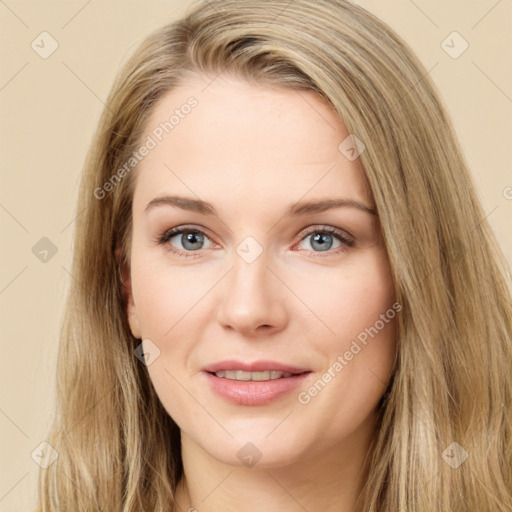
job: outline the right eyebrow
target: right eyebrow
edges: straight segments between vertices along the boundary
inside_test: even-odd
[[[158,197],[150,201],[145,208],[145,213],[155,207],[163,205],[175,206],[185,210],[196,212],[205,215],[213,215],[218,216],[217,212],[213,205],[207,202],[201,200],[179,196],[161,196],[163,197]]]

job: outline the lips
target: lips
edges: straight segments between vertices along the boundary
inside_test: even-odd
[[[311,369],[294,366],[273,361],[259,361],[248,363],[232,360],[212,364],[203,368],[204,375],[212,390],[224,399],[235,404],[249,406],[266,405],[289,393],[298,387],[311,372]]]

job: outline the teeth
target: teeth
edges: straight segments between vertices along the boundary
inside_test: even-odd
[[[248,372],[240,370],[227,370],[223,371],[219,371],[214,374],[218,377],[224,378],[232,380],[243,381],[261,381],[274,380],[280,378],[290,377],[294,374],[288,372],[276,371],[271,370],[255,372]]]

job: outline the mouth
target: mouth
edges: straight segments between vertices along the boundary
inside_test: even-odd
[[[231,380],[242,381],[266,381],[287,378],[307,372],[295,373],[276,370],[270,370],[251,372],[240,370],[221,370],[216,372],[208,372],[217,377]]]
[[[312,371],[308,369],[270,361],[259,361],[251,363],[245,363],[238,361],[224,361],[203,368],[203,373],[205,374],[211,390],[224,399],[234,404],[247,406],[266,405],[286,395],[299,386]]]

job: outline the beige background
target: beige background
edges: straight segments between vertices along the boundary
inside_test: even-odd
[[[0,2],[1,45],[0,108],[2,150],[0,198],[0,224],[2,232],[0,279],[1,354],[0,421],[0,512],[33,510],[38,469],[30,454],[43,440],[51,413],[58,334],[66,288],[71,278],[68,272],[76,195],[80,171],[88,145],[116,71],[139,41],[153,29],[183,12],[191,2],[187,0],[160,1],[7,1]],[[447,1],[411,0],[358,0],[361,4],[392,26],[415,50],[438,86],[458,133],[488,218],[508,259],[512,261],[512,170],[511,144],[512,108],[512,4],[509,0]],[[441,48],[442,41],[455,30],[469,43],[468,49],[457,59],[452,58]],[[58,42],[58,49],[46,59],[41,58],[30,46],[44,30]],[[43,237],[48,237],[57,248],[57,253],[44,264],[33,254],[32,247]]]

